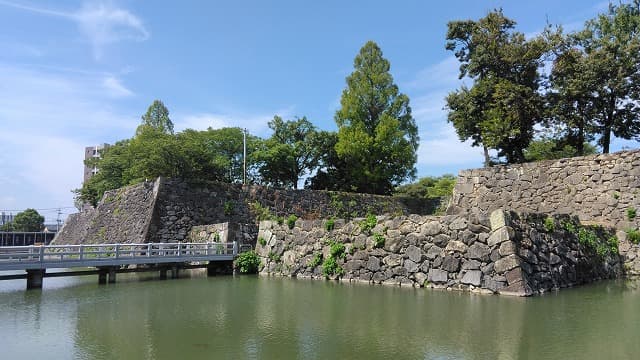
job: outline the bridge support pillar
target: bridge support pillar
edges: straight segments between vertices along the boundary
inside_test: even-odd
[[[167,278],[167,268],[161,268],[160,271],[160,279],[162,280],[166,280]]]
[[[177,279],[179,275],[179,269],[177,265],[173,265],[171,268],[171,278],[173,279]]]
[[[99,269],[98,278],[98,283],[101,285],[103,285],[107,283],[107,271],[104,269]]]
[[[32,270],[27,270],[27,289],[42,289],[43,282],[43,278],[45,273],[45,269],[36,269]]]
[[[115,283],[116,281],[116,268],[109,268],[108,273],[108,283]]]

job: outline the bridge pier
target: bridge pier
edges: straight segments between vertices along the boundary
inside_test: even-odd
[[[179,267],[177,265],[173,265],[171,268],[171,278],[173,279],[177,279],[179,276]]]
[[[167,268],[161,268],[160,271],[160,279],[162,280],[166,280],[167,278]]]
[[[103,285],[107,283],[107,273],[106,269],[99,269],[98,278],[98,283],[99,285]]]
[[[27,289],[42,289],[43,283],[43,278],[46,270],[44,269],[36,269],[32,270],[27,270]]]
[[[116,281],[116,268],[112,267],[113,268],[109,268],[108,273],[108,283],[115,283]]]

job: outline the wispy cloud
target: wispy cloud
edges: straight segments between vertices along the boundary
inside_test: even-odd
[[[445,100],[446,95],[460,86],[464,80],[458,79],[459,71],[459,63],[455,57],[451,56],[429,66],[418,72],[414,78],[405,84],[410,93],[413,112],[414,117],[420,130],[420,145],[418,151],[418,169],[420,174],[434,174],[436,168],[449,172],[454,172],[459,169],[476,167],[482,164],[482,151],[471,146],[470,142],[461,142],[458,138],[453,127],[446,121]]]
[[[83,36],[88,40],[92,47],[95,58],[99,59],[103,56],[104,48],[107,45],[123,41],[142,41],[146,40],[150,37],[150,33],[144,25],[141,19],[127,10],[116,7],[110,2],[85,2],[80,9],[73,11],[63,11],[39,6],[27,5],[20,3],[0,0],[0,5],[11,7],[22,10],[45,16],[57,17],[75,22]]]
[[[125,97],[132,96],[133,92],[127,88],[122,84],[120,80],[113,76],[108,76],[103,79],[102,84],[105,89],[110,96],[115,97]]]
[[[173,117],[176,131],[181,131],[185,129],[205,130],[210,127],[214,129],[218,129],[224,127],[237,127],[246,128],[250,133],[260,136],[268,136],[269,131],[268,126],[268,122],[273,119],[274,114],[287,119],[293,116],[293,107],[288,107],[270,112],[259,114],[249,114],[237,111],[231,110],[220,113],[207,113],[207,112],[192,114],[178,114]]]
[[[82,179],[83,146],[130,137],[139,121],[137,115],[114,110],[115,103],[114,92],[121,94],[128,91],[124,86],[118,87],[119,81],[114,77],[109,81],[108,75],[81,71],[54,71],[0,63],[0,98],[2,102],[0,109],[0,167],[3,173],[12,176],[0,176],[0,188],[3,195],[19,194],[0,197],[0,208],[52,207],[72,205],[73,200],[70,190],[79,187]]]

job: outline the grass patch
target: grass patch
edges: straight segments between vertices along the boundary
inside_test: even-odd
[[[287,225],[289,229],[293,229],[295,226],[295,224],[298,219],[298,218],[296,215],[292,214],[287,219]]]
[[[236,265],[240,272],[246,274],[253,273],[257,273],[258,269],[260,265],[260,259],[254,250],[250,251],[239,254],[235,261]]]

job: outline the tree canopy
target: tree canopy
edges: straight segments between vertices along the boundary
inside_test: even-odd
[[[267,124],[273,132],[272,136],[264,141],[262,148],[256,154],[256,159],[259,163],[258,170],[263,183],[281,187],[298,189],[298,183],[302,176],[310,173],[317,168],[321,156],[318,132],[315,126],[304,117],[299,119],[286,121],[277,115]]]
[[[174,134],[174,127],[173,123],[169,117],[169,111],[161,100],[154,100],[147,110],[147,112],[141,117],[142,121],[142,126],[149,126],[158,130],[163,133]]]
[[[0,230],[5,231],[30,232],[38,232],[43,230],[45,218],[41,215],[34,209],[29,208],[19,213],[14,217],[12,222],[5,223]]]
[[[335,148],[336,154],[344,167],[341,171],[346,176],[343,182],[344,190],[382,194],[389,194],[395,186],[408,179],[414,178],[416,173],[415,164],[417,159],[418,137],[418,130],[409,105],[409,98],[400,92],[390,73],[390,62],[384,58],[381,50],[375,42],[369,41],[361,49],[354,61],[354,71],[346,78],[347,86],[342,93],[340,110],[336,111],[335,120],[338,126],[338,133]]]
[[[516,22],[504,16],[503,11],[499,9],[476,21],[469,20],[448,22],[448,27],[446,48],[454,52],[460,63],[460,78],[468,77],[474,81],[471,88],[464,86],[447,96],[448,121],[452,123],[461,141],[471,139],[474,146],[483,146],[485,155],[485,164],[490,164],[488,149],[496,149],[499,157],[504,157],[511,163],[524,161],[524,150],[534,136],[534,125],[541,121],[543,100],[539,92],[541,57],[546,49],[546,43],[539,39],[527,40],[523,34],[514,30]]]

